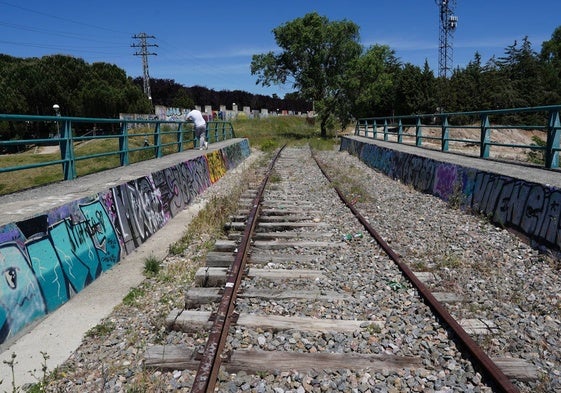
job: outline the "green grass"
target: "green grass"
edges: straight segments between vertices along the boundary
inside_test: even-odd
[[[169,246],[169,252],[173,255],[181,255],[184,249],[188,247],[191,242],[202,233],[210,234],[210,238],[218,238],[223,232],[224,226],[228,217],[237,209],[237,200],[242,191],[234,190],[231,195],[224,197],[212,197],[205,208],[194,218],[186,232],[180,240]],[[204,246],[211,249],[214,244],[209,244]]]
[[[257,147],[265,152],[274,150],[285,144],[293,146],[302,146],[308,144],[312,144],[332,147],[335,142],[335,132],[329,134],[327,139],[320,138],[320,130],[318,126],[307,121],[306,118],[297,116],[269,116],[271,117],[260,119],[239,119],[232,122],[237,137],[243,137],[249,139],[251,146]]]
[[[543,150],[533,150],[527,153],[528,161],[535,164],[544,165],[545,161],[545,154]],[[546,141],[537,136],[532,136],[532,142],[534,142],[530,145],[543,148],[546,146]]]
[[[127,295],[123,298],[123,302],[122,302],[124,305],[133,306],[137,304],[138,299],[145,295],[145,290],[142,288],[138,287],[136,288],[132,288]]]

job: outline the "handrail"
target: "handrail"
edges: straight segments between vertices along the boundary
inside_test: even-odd
[[[461,146],[479,146],[475,154],[481,158],[491,158],[503,160],[500,156],[491,156],[493,148],[502,147],[512,149],[522,149],[533,163],[538,163],[549,170],[559,168],[559,158],[561,134],[561,123],[560,118],[561,105],[464,112],[458,112],[361,118],[356,121],[355,135],[429,148],[437,142],[440,151],[468,154]],[[496,136],[510,129],[515,129],[535,132],[532,144],[523,144],[516,141],[506,142]],[[428,130],[427,135],[422,132]]]
[[[125,166],[131,163],[161,157],[197,146],[193,123],[181,120],[85,118],[86,117],[39,116],[12,114],[0,114],[0,173],[16,172],[37,169],[44,169],[42,175],[48,172],[48,180],[39,183],[43,184],[60,180],[71,180],[83,175],[112,167]],[[235,137],[233,126],[229,121],[209,121],[207,125],[207,142],[212,143]],[[52,154],[8,154],[22,151],[30,153],[42,150],[49,146]],[[6,176],[0,182],[0,193],[11,192],[18,189],[11,189],[4,184]],[[98,160],[105,157],[105,162],[97,166],[84,164],[89,160]],[[59,164],[62,166],[62,171],[50,168]],[[33,183],[29,187],[41,184]]]

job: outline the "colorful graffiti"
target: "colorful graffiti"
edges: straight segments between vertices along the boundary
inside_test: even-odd
[[[498,225],[515,229],[526,235],[537,246],[543,245],[555,250],[561,250],[561,190],[548,185],[544,185],[465,167],[393,150],[348,138],[343,138],[340,149],[358,157],[369,166],[378,170],[390,177],[412,186],[417,190],[437,196],[446,201],[460,192],[463,207],[475,213],[483,213]]]
[[[178,164],[103,191],[94,196],[77,200],[29,219],[0,227],[0,323],[0,344],[14,336],[30,323],[55,310],[66,302],[143,243],[188,205],[201,193],[250,154],[248,141],[244,139],[219,151],[215,151]]]

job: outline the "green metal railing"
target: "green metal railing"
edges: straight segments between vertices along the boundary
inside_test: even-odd
[[[517,149],[524,152],[531,162],[540,164],[549,169],[559,168],[559,159],[561,132],[560,112],[561,105],[519,108],[499,110],[445,113],[364,118],[357,119],[354,135],[430,148],[436,144],[441,151],[468,154],[465,147],[476,147],[474,154],[481,158],[492,158],[501,159],[500,154],[492,155],[496,148]],[[518,143],[509,130],[521,130],[532,134],[533,143]]]
[[[155,158],[174,153],[196,146],[193,123],[180,120],[157,120],[88,118],[53,116],[36,116],[0,114],[0,173],[20,171],[62,165],[62,180],[70,180],[87,173],[78,173],[77,168],[80,162],[87,160],[112,160],[114,164],[106,164],[112,166],[124,166],[130,163]],[[207,123],[207,141],[211,143],[236,137],[231,122],[212,121]],[[34,152],[49,148],[57,154],[60,150],[60,158],[52,159],[40,160]],[[25,135],[26,139],[19,138],[18,135]],[[16,152],[21,154],[7,154]]]

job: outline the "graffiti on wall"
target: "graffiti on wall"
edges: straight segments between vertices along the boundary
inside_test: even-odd
[[[355,155],[369,166],[422,192],[429,193],[447,201],[454,197],[462,201],[462,206],[476,213],[482,213],[491,219],[493,223],[518,230],[537,244],[541,244],[556,250],[561,249],[561,190],[548,186],[452,164],[393,150],[351,139],[343,138],[340,150]]]
[[[88,200],[83,199],[53,210],[47,214],[16,223],[11,228],[13,241],[0,245],[0,268],[3,274],[0,280],[1,288],[0,306],[3,310],[3,317],[0,341],[3,341],[37,318],[58,308],[100,275],[120,260],[121,249],[116,234],[105,210],[98,199]],[[59,218],[67,212],[73,213],[63,218]]]
[[[523,233],[531,235],[531,239],[551,247],[561,249],[561,190],[552,187],[494,174],[479,172],[476,179],[472,207],[492,218],[493,222],[517,229]]]
[[[239,147],[212,152],[111,188],[94,196],[74,201],[35,217],[0,227],[0,338],[0,345],[35,320],[57,309],[144,242],[188,205],[198,195],[225,174],[227,170],[249,156],[249,148]],[[245,139],[241,145],[249,146]]]

